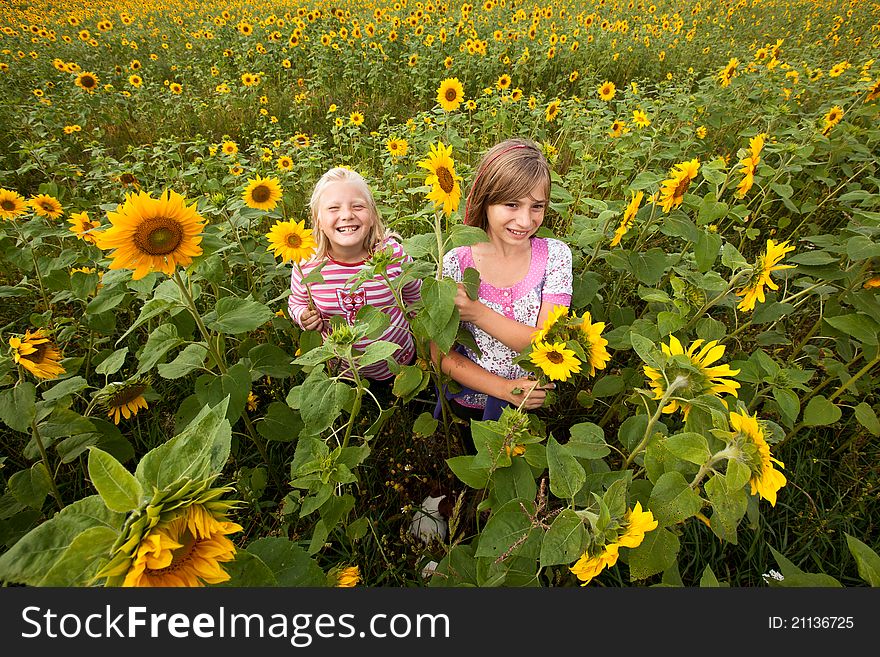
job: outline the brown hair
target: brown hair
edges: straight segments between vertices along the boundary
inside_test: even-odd
[[[548,202],[551,189],[550,165],[534,141],[522,138],[511,138],[496,145],[484,154],[477,167],[475,177],[467,198],[464,223],[487,231],[488,225],[486,209],[490,205],[516,200],[527,195],[539,184],[543,184]]]
[[[334,167],[324,173],[314,186],[309,203],[311,213],[313,232],[316,245],[315,259],[321,260],[327,256],[329,244],[326,236],[320,228],[319,221],[319,213],[321,198],[329,185],[336,182],[348,182],[357,186],[367,202],[373,221],[373,225],[364,240],[364,248],[372,254],[376,246],[388,237],[397,235],[387,233],[368,183],[359,173],[344,167]]]

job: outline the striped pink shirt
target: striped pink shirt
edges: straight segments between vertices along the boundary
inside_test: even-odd
[[[356,313],[364,304],[383,310],[390,318],[389,328],[377,339],[397,343],[401,347],[393,356],[397,362],[406,364],[414,357],[415,348],[407,319],[396,303],[392,292],[384,281],[379,276],[362,284],[354,293],[350,292],[349,279],[358,274],[365,266],[365,261],[354,263],[338,262],[329,257],[321,272],[324,282],[308,284],[316,307],[324,318],[328,319],[332,316],[343,316],[350,325],[354,325]],[[291,290],[288,306],[290,317],[301,327],[301,317],[308,308],[308,297],[298,269],[293,267],[291,277]],[[376,380],[385,380],[393,376],[386,362],[380,361],[360,369],[360,375]],[[421,280],[412,280],[402,288],[402,298],[405,304],[412,304],[420,298]],[[412,258],[405,254],[400,244],[393,240],[388,240],[385,245],[391,245],[394,257],[403,257],[403,262],[411,262]],[[388,279],[393,280],[401,274],[401,263],[395,263],[387,268]],[[321,261],[313,260],[302,265],[302,272],[305,277],[319,265]],[[363,351],[372,340],[361,340],[354,344],[356,350]]]

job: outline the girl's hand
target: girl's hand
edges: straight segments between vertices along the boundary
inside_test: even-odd
[[[528,378],[513,379],[506,385],[510,393],[502,398],[519,408],[522,403],[522,409],[527,410],[533,410],[541,407],[546,399],[547,390],[555,389],[555,384],[551,383],[540,385],[539,382]],[[515,395],[515,391],[519,393]]]
[[[320,330],[323,326],[324,320],[319,311],[315,309],[308,309],[302,314],[300,319],[302,327],[306,330]]]
[[[459,283],[457,293],[455,299],[455,304],[459,311],[461,320],[476,324],[478,320],[483,314],[488,307],[478,300],[473,300],[469,297],[463,284]]]

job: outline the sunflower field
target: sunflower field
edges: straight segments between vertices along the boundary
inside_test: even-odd
[[[422,1],[282,0],[261,6],[239,0],[105,0],[89,3],[14,0],[0,5],[0,579],[7,586],[808,586],[879,586],[880,397],[880,4],[866,0],[550,0]],[[462,222],[466,195],[481,153],[513,135],[538,142],[554,170],[549,209],[539,234],[564,241],[573,253],[574,288],[571,308],[557,307],[518,361],[556,389],[539,410],[506,409],[499,420],[472,423],[475,454],[462,448],[461,421],[435,402],[445,380],[429,356],[432,341],[444,354],[467,337],[454,302],[457,286],[441,272],[443,253],[487,238]],[[384,220],[413,259],[392,284],[418,345],[415,365],[397,366],[389,391],[338,373],[391,358],[388,342],[354,350],[354,343],[383,333],[388,316],[366,305],[352,325],[336,325],[328,338],[299,328],[286,313],[291,271],[312,256],[308,198],[317,179],[332,166],[352,167],[368,180]],[[364,275],[385,277],[395,258],[378,250]],[[400,289],[420,278],[422,299],[405,305]]]

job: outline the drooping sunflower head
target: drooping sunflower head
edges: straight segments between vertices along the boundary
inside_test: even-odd
[[[768,500],[774,507],[777,499],[777,493],[787,482],[785,477],[774,465],[784,468],[784,464],[771,455],[770,447],[767,441],[765,428],[756,416],[751,416],[746,412],[742,414],[731,411],[730,416],[731,426],[735,433],[736,439],[742,450],[742,458],[752,473],[750,480],[751,495],[757,494],[762,498]]]
[[[601,335],[606,326],[604,322],[592,322],[590,312],[585,311],[578,326],[580,330],[579,340],[587,357],[591,376],[595,375],[597,370],[605,369],[611,357],[606,348],[608,340]]]
[[[270,176],[263,179],[258,173],[254,178],[248,180],[242,198],[247,206],[255,209],[268,210],[273,210],[282,196],[282,190],[279,181],[275,178]]]
[[[21,195],[14,191],[3,188],[0,188],[0,219],[11,220],[26,212],[27,208],[27,204],[25,200]]]
[[[79,87],[90,93],[94,92],[99,87],[99,79],[93,72],[79,72],[75,80],[75,84]]]
[[[566,305],[555,304],[548,315],[547,319],[539,329],[532,333],[531,339],[532,343],[536,343],[546,341],[548,335],[557,323],[559,319],[567,316],[569,309]]]
[[[102,250],[112,249],[110,269],[134,269],[133,279],[137,281],[153,271],[160,271],[169,276],[173,275],[177,267],[190,265],[193,258],[203,253],[200,245],[204,221],[197,211],[196,203],[187,206],[184,197],[168,189],[156,199],[148,192],[129,193],[126,197],[125,202],[107,215],[112,226],[98,235],[96,243]]]
[[[425,182],[433,187],[426,198],[435,202],[435,207],[442,207],[444,214],[449,217],[457,208],[461,200],[460,176],[456,174],[454,161],[452,157],[452,146],[446,146],[441,142],[430,146],[430,153],[427,159],[419,162],[419,166],[430,171]]]
[[[680,360],[670,360],[662,372],[656,368],[645,365],[643,369],[655,394],[655,399],[662,399],[667,390],[668,382],[680,381],[679,387],[674,390],[674,396],[687,400],[703,395],[713,395],[720,398],[724,394],[736,396],[740,384],[732,378],[740,372],[727,365],[713,365],[724,353],[725,347],[714,340],[704,344],[702,339],[695,340],[685,352],[681,343],[674,335],[670,335],[669,345],[661,344],[661,350],[668,356],[682,356],[686,359],[683,367]],[[680,409],[687,418],[691,407],[690,403],[672,398],[662,410],[663,413],[672,413]]]
[[[147,409],[148,405],[143,395],[149,389],[151,382],[149,377],[136,377],[127,381],[112,383],[105,387],[97,396],[97,402],[114,422],[118,425],[121,417],[128,419],[137,414],[140,409]]]
[[[627,511],[624,518],[624,524],[625,528],[623,534],[619,536],[618,541],[619,545],[624,547],[633,548],[639,546],[644,540],[645,533],[658,527],[658,521],[654,519],[651,511],[643,511],[640,502],[636,502],[635,506]]]
[[[48,194],[38,194],[30,199],[29,203],[35,214],[50,219],[55,219],[63,215],[63,210],[60,202],[55,198]]]
[[[293,261],[298,262],[309,259],[315,252],[317,245],[314,239],[312,229],[306,229],[304,221],[297,222],[293,221],[277,221],[272,227],[267,235],[270,249],[276,257],[281,257],[283,262]]]
[[[607,567],[613,567],[617,562],[619,555],[619,544],[615,542],[600,547],[597,554],[591,555],[589,551],[585,552],[570,570],[582,583],[581,586],[586,586],[593,579],[597,576]]]
[[[699,174],[699,163],[697,159],[688,161],[677,164],[670,172],[669,177],[661,183],[660,195],[659,202],[665,212],[669,212],[672,208],[677,207],[683,202],[684,195],[687,191],[692,181]]]
[[[53,379],[65,373],[65,369],[60,364],[61,354],[41,328],[33,332],[26,330],[25,336],[14,336],[8,340],[14,361],[26,370],[39,379]]]
[[[549,103],[545,111],[545,118],[547,122],[551,122],[555,120],[559,114],[561,102],[558,98]]]
[[[336,573],[336,587],[354,587],[360,582],[361,578],[359,567],[357,564],[340,569]]]
[[[795,265],[783,265],[779,264],[786,254],[796,249],[792,246],[789,246],[787,241],[776,244],[772,239],[768,239],[766,249],[763,254],[759,256],[753,268],[749,280],[745,286],[735,293],[743,298],[737,306],[739,310],[748,311],[754,310],[756,303],[765,301],[765,286],[773,290],[778,290],[778,285],[771,279],[771,274],[776,271],[793,268]]]
[[[531,362],[538,366],[547,378],[553,381],[567,381],[572,375],[581,372],[581,362],[577,357],[575,351],[568,348],[565,342],[548,343],[544,342],[534,343],[530,356]]]
[[[458,78],[447,78],[442,81],[437,92],[437,101],[444,111],[450,112],[457,110],[463,101],[464,93],[463,85]]]

